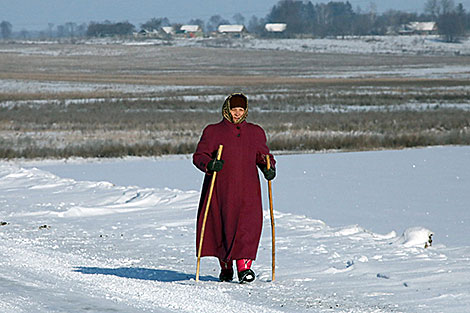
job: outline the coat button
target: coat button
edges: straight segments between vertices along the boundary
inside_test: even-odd
[[[240,137],[240,134],[238,134],[237,137]]]
[[[238,129],[240,129],[240,126],[235,127]]]

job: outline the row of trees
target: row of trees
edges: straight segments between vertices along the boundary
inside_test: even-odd
[[[128,22],[112,23],[108,21],[104,23],[98,23],[94,22],[90,23],[85,34],[89,37],[96,37],[115,36],[132,34],[135,29],[134,25]]]
[[[24,39],[39,38],[43,39],[48,38],[69,38],[82,37],[86,36],[87,30],[90,25],[86,24],[87,23],[78,24],[71,22],[56,26],[52,23],[48,23],[48,27],[46,30],[38,31],[30,31],[23,29],[16,33],[12,33],[13,26],[7,21],[2,21],[0,24],[0,30],[1,38],[6,39],[12,38],[12,37]]]
[[[372,5],[368,11],[364,12],[359,8],[354,10],[349,2],[332,2],[313,5],[310,1],[306,2],[291,0],[283,0],[273,7],[266,18],[266,22],[285,22],[288,26],[286,31],[287,35],[308,34],[321,37],[330,36],[359,35],[382,35],[399,31],[402,25],[416,21],[433,21],[437,23],[440,31],[448,40],[452,40],[470,30],[470,14],[466,13],[462,3],[456,6],[452,0],[427,0],[423,14],[410,13],[394,10],[390,10],[382,14],[376,13],[376,8]]]
[[[437,22],[440,34],[442,34],[448,42],[453,42],[461,36],[465,34],[470,28],[470,13],[466,13],[462,3],[460,3],[455,7],[453,0],[429,0],[426,2],[425,11]]]
[[[262,36],[267,34],[264,28],[265,23],[286,23],[288,26],[284,36],[289,37],[303,35],[319,37],[332,36],[361,35],[382,35],[393,32],[398,32],[403,25],[413,21],[435,21],[441,34],[449,41],[453,41],[470,30],[470,13],[466,12],[462,4],[455,5],[454,0],[427,0],[422,14],[404,12],[393,9],[378,15],[375,5],[371,5],[366,12],[359,7],[354,10],[349,1],[344,2],[334,1],[314,5],[311,1],[289,0],[281,0],[277,5],[273,6],[269,14],[264,18],[253,17],[247,22],[244,16],[238,13],[231,18],[235,24],[245,24],[249,32]],[[74,23],[68,23],[57,26],[54,30],[54,24],[48,24],[48,30],[41,32],[38,37],[67,37],[71,38],[85,36],[94,37],[130,35],[136,28],[132,23],[126,22],[113,23],[106,21],[101,23],[94,22],[78,25]],[[214,15],[206,22],[200,19],[191,19],[188,24],[199,25],[208,33],[215,31],[220,24],[230,24],[230,21],[218,15]],[[173,24],[166,18],[153,18],[140,25],[140,28],[149,30],[158,29],[163,26],[173,26],[177,30],[181,24]],[[12,37],[12,25],[4,20],[0,25],[0,33],[4,39]],[[18,36],[25,38],[29,35],[27,31],[21,31]]]

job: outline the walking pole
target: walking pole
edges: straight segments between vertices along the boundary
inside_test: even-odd
[[[272,193],[272,189],[271,180],[268,180],[268,190],[270,209],[271,223],[272,243],[272,281],[276,280],[275,279],[275,226],[274,217],[273,206]],[[267,164],[267,169],[269,170],[271,166],[270,165],[270,159],[269,155],[266,156]]]
[[[206,222],[210,205],[212,196],[213,188],[214,186],[217,173],[218,172],[214,171],[212,178],[205,210],[203,220],[200,237],[198,252],[197,260],[196,279],[197,283],[199,281],[200,263],[202,248],[204,236]],[[217,154],[217,160],[220,160],[222,152],[223,146],[224,145],[219,145],[218,151]]]

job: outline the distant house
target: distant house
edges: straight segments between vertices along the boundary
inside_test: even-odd
[[[152,30],[143,29],[138,32],[134,32],[133,35],[136,38],[158,38],[160,35],[159,31],[154,29]]]
[[[180,32],[191,38],[196,37],[202,37],[203,35],[203,31],[200,25],[182,25],[180,28]]]
[[[437,23],[435,22],[410,22],[410,23],[402,25],[402,27],[399,31],[399,34],[404,35],[426,35],[437,34]]]
[[[287,27],[287,24],[283,23],[269,23],[265,24],[265,30],[268,32],[277,33],[281,33],[285,31]]]
[[[173,27],[171,26],[165,26],[163,27],[162,28],[162,32],[166,35],[170,36],[175,34],[175,31]]]
[[[224,24],[219,26],[217,30],[219,34],[225,35],[233,37],[243,37],[246,33],[247,35],[247,31],[244,25],[232,25]]]

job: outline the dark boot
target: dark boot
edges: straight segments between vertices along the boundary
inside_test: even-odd
[[[221,267],[221,271],[219,276],[219,280],[222,282],[229,282],[233,280],[234,271],[233,268],[233,263],[232,261],[226,262],[219,259],[219,262]]]
[[[238,273],[239,282],[242,284],[243,283],[251,282],[255,280],[255,273],[250,269],[249,269],[239,272]]]
[[[234,272],[233,269],[222,269],[220,274],[219,276],[219,280],[222,282],[231,282],[233,279]]]

